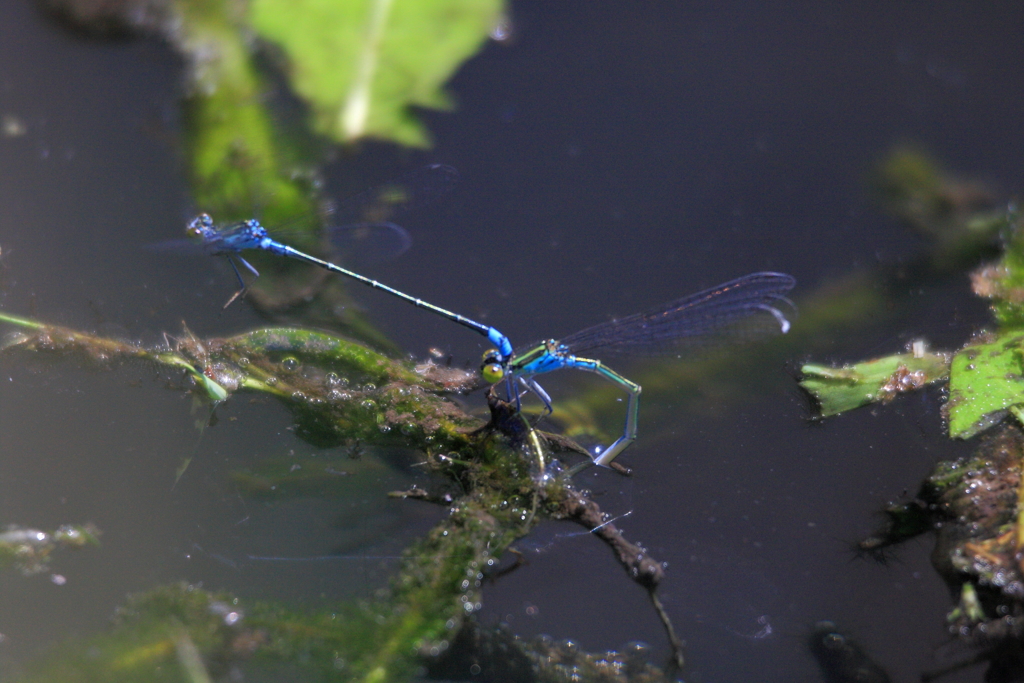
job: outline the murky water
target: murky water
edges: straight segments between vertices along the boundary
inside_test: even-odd
[[[369,143],[326,170],[332,185],[351,193],[433,160],[458,167],[463,181],[447,202],[405,224],[416,242],[409,253],[368,273],[400,289],[486,321],[520,342],[565,333],[756,270],[781,270],[799,278],[798,295],[851,270],[912,259],[922,244],[873,208],[864,184],[867,171],[895,142],[917,142],[959,171],[979,174],[1005,190],[1019,189],[1022,170],[1024,51],[1019,8],[976,8],[966,3],[842,4],[656,3],[513,3],[514,40],[490,44],[453,79],[458,112],[423,114],[438,144],[430,153],[403,152]],[[928,562],[929,540],[910,543],[888,567],[852,558],[848,545],[872,529],[878,507],[917,485],[935,462],[967,448],[944,441],[936,394],[908,397],[889,407],[809,426],[805,404],[782,366],[760,368],[758,399],[697,415],[673,410],[671,396],[645,397],[639,440],[622,459],[637,470],[628,482],[608,471],[589,475],[629,535],[670,566],[662,594],[700,681],[817,680],[803,639],[816,620],[832,619],[851,632],[901,682],[932,666],[950,599]],[[273,403],[232,401],[200,441],[181,392],[167,391],[144,367],[105,373],[8,357],[0,362],[0,522],[45,527],[91,520],[105,531],[101,549],[60,556],[52,567],[67,583],[0,573],[0,662],[7,670],[50,642],[102,629],[124,594],[180,578],[249,595],[313,601],[367,593],[403,546],[440,514],[426,505],[369,495],[402,486],[412,474],[374,474],[380,488],[343,501],[271,504],[242,499],[223,474],[262,456],[316,452],[291,434],[288,414]],[[0,115],[23,125],[22,135],[0,138],[0,307],[43,320],[151,341],[186,324],[199,336],[228,335],[261,323],[247,305],[220,312],[233,283],[224,264],[164,258],[141,250],[142,245],[178,237],[192,209],[176,155],[178,60],[153,41],[104,42],[76,37],[44,20],[28,2],[0,2]],[[664,654],[666,641],[645,597],[594,538],[551,524],[521,546],[529,563],[485,589],[484,623],[506,620],[522,636],[546,633],[597,651],[644,639]],[[792,359],[850,359],[896,351],[915,334],[926,334],[937,346],[959,344],[985,317],[984,307],[968,296],[966,277],[931,285],[920,312],[829,346],[794,353]],[[411,354],[439,346],[460,362],[477,360],[483,348],[473,334],[372,292],[356,293],[375,321]],[[589,377],[555,382],[554,399],[593,386]],[[981,681],[977,667],[944,680]],[[175,469],[190,454],[195,460],[175,486]]]

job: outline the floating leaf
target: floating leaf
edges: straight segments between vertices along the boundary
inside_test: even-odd
[[[839,368],[810,364],[802,365],[803,378],[799,384],[819,402],[822,416],[828,416],[844,412],[874,402],[888,402],[900,394],[920,388],[928,384],[946,379],[949,372],[949,357],[940,353],[901,354],[871,360]]]
[[[499,0],[253,0],[248,20],[260,36],[276,44],[287,57],[293,89],[312,106],[317,131],[341,142],[368,136],[392,140],[405,145],[424,147],[428,144],[427,134],[409,111],[409,106],[449,109],[451,103],[441,87],[464,60],[475,53],[499,18],[503,3]]]
[[[949,413],[949,428],[951,437],[968,438],[999,422],[1011,410],[1024,406],[1024,380],[1021,355],[1024,334],[1018,332],[1013,334],[1003,334],[988,342],[972,344],[960,351],[953,359],[950,370],[950,393],[947,405]]]

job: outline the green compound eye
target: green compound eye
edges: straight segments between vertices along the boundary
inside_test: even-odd
[[[502,380],[505,375],[505,371],[501,364],[497,363],[486,363],[481,366],[481,374],[484,380],[490,384],[494,384]]]

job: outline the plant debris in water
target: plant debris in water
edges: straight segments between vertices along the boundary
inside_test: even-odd
[[[444,484],[441,492],[414,489],[395,494],[445,505],[448,516],[406,551],[389,589],[364,603],[340,605],[328,611],[300,613],[280,605],[248,606],[242,621],[235,598],[210,596],[192,586],[166,587],[136,600],[123,614],[123,626],[78,651],[74,645],[62,655],[41,663],[34,680],[90,681],[149,680],[155,670],[180,670],[188,681],[203,675],[215,678],[250,657],[314,671],[327,680],[402,681],[446,651],[464,623],[481,607],[481,583],[508,548],[545,518],[581,524],[609,546],[632,580],[645,587],[674,649],[669,672],[683,668],[683,648],[656,593],[665,569],[640,546],[630,543],[586,493],[576,489],[554,456],[567,451],[586,458],[586,451],[567,440],[539,432],[513,407],[489,393],[491,420],[483,424],[445,396],[453,388],[467,385],[447,371],[440,380],[433,369],[396,361],[349,340],[319,332],[289,328],[269,328],[222,339],[199,340],[189,333],[153,350],[0,313],[0,319],[28,330],[6,346],[2,352],[77,358],[109,367],[125,361],[145,362],[183,375],[205,399],[218,404],[243,391],[274,396],[292,411],[299,436],[320,447],[360,443],[418,449],[424,456],[421,466]],[[619,660],[581,655],[575,659],[550,647],[544,661],[561,660],[558,671],[603,670],[609,673],[621,667]],[[257,491],[266,478],[283,474],[249,472],[241,476]],[[316,477],[298,485],[322,485],[325,469]]]
[[[90,523],[78,525],[65,524],[50,532],[10,525],[0,532],[0,568],[14,568],[27,576],[48,571],[52,553],[57,550],[66,548],[79,549],[89,545],[98,545],[99,530]]]
[[[890,678],[885,670],[871,659],[857,642],[839,630],[836,624],[830,621],[820,621],[814,628],[808,639],[808,646],[818,664],[826,683],[890,683]]]
[[[1024,458],[1024,299],[1024,226],[1014,206],[993,213],[990,199],[975,185],[945,179],[924,157],[903,151],[895,155],[883,170],[887,197],[898,214],[938,240],[940,257],[950,259],[954,250],[980,244],[982,234],[1005,231],[1005,252],[997,263],[984,265],[973,275],[974,292],[991,299],[996,327],[974,338],[955,354],[903,354],[838,368],[805,364],[801,386],[815,398],[826,416],[875,402],[887,403],[896,395],[940,380],[949,382],[944,409],[951,437],[966,438],[983,435],[973,454],[952,462],[940,462],[912,499],[891,505],[884,510],[885,523],[875,534],[859,543],[859,550],[884,560],[894,545],[934,529],[938,541],[931,562],[959,600],[947,616],[949,631],[961,655],[955,664],[923,675],[928,680],[979,661],[989,661],[986,682],[1020,681],[1024,675]],[[824,654],[823,640],[815,645]]]

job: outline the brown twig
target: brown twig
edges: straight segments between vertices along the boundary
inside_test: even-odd
[[[649,555],[644,548],[628,541],[595,502],[587,498],[578,491],[567,489],[562,505],[565,518],[585,527],[609,546],[632,579],[645,588],[670,641],[672,652],[667,672],[671,676],[683,669],[685,662],[685,644],[678,636],[665,609],[655,591],[665,575],[664,566]]]

